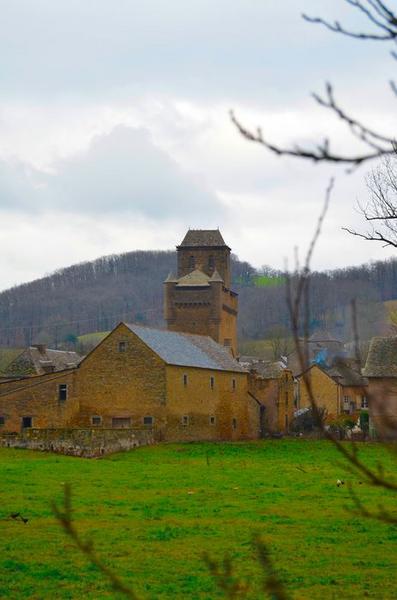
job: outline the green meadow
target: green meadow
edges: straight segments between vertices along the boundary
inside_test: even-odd
[[[99,573],[75,547],[52,515],[51,501],[62,502],[64,482],[72,483],[74,522],[80,533],[91,540],[105,564],[121,576],[141,599],[214,599],[222,597],[203,560],[204,552],[218,561],[228,554],[234,563],[233,576],[250,585],[249,599],[264,598],[261,586],[263,575],[252,545],[252,535],[259,534],[267,545],[279,575],[293,599],[397,598],[397,527],[358,516],[348,511],[352,506],[347,485],[336,487],[338,477],[350,483],[367,508],[381,504],[396,512],[395,500],[382,490],[370,486],[344,470],[342,459],[328,442],[290,439],[247,443],[207,443],[159,445],[96,460],[82,459],[21,450],[0,449],[0,599],[86,599],[119,598]],[[359,446],[362,459],[374,468],[380,459],[389,474],[395,471],[392,455],[377,443]],[[8,518],[13,512],[20,512],[29,522]]]

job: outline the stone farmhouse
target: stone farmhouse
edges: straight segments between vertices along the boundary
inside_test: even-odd
[[[389,438],[397,438],[397,336],[391,337],[374,337],[371,341],[367,358],[363,373],[368,380],[368,393],[370,401],[370,424],[380,437]]]
[[[360,369],[354,365],[354,361],[343,359],[335,359],[331,366],[315,363],[306,370],[305,375],[310,380],[310,384],[317,406],[326,409],[328,417],[334,418],[344,414],[354,414],[361,409],[368,410],[368,380],[360,373]],[[299,409],[310,408],[311,405],[307,388],[302,373],[297,378],[299,391],[297,405]]]
[[[293,373],[279,365],[275,371],[237,361],[237,330],[238,296],[231,290],[230,251],[219,231],[190,230],[177,248],[178,272],[165,280],[164,309],[167,330],[161,330],[121,322],[94,350],[81,360],[77,356],[60,370],[56,368],[0,382],[0,431],[5,432],[64,430],[150,430],[157,441],[256,439],[268,433],[287,432],[293,415]]]

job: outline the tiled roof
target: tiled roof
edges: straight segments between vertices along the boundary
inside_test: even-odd
[[[397,336],[391,337],[376,337],[372,338],[363,374],[368,377],[397,377]]]
[[[324,370],[329,373],[330,376],[338,381],[341,385],[348,386],[364,386],[368,385],[368,381],[360,372],[359,368],[351,365],[346,361],[341,360],[337,360],[333,366],[329,368]]]
[[[228,349],[222,346],[207,336],[189,334],[156,329],[126,323],[125,325],[168,364],[172,365],[196,367],[223,371],[246,372],[246,370],[233,358]]]
[[[192,229],[187,232],[184,238],[179,247],[199,247],[206,246],[213,247],[226,246],[222,236],[219,230],[194,230]]]

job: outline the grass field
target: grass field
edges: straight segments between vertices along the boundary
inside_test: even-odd
[[[237,444],[185,444],[148,447],[98,460],[81,459],[20,450],[0,449],[0,599],[118,598],[98,573],[76,549],[55,520],[50,509],[51,500],[61,501],[64,481],[73,483],[74,520],[80,532],[91,538],[104,561],[132,585],[141,599],[213,599],[221,597],[202,559],[203,551],[220,560],[227,551],[234,561],[236,575],[254,583],[250,598],[263,598],[259,585],[261,574],[251,544],[252,533],[258,532],[267,544],[293,599],[364,598],[397,598],[397,528],[350,514],[345,508],[352,505],[346,485],[338,488],[335,481],[340,477],[350,481],[366,506],[375,506],[382,502],[390,508],[394,503],[384,492],[363,484],[343,470],[338,453],[325,441],[275,440]],[[390,454],[378,444],[367,444],[360,450],[365,461],[373,467],[380,458],[388,471],[392,473],[393,463]],[[14,510],[29,518],[28,524],[6,518]]]

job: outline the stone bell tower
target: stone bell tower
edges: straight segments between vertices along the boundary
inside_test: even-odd
[[[234,355],[237,356],[237,329],[238,295],[230,289],[231,280],[230,265],[230,249],[225,243],[219,230],[189,230],[182,242],[177,248],[177,277],[170,274],[165,282],[164,307],[164,315],[169,330],[210,336],[220,344],[229,347]]]

